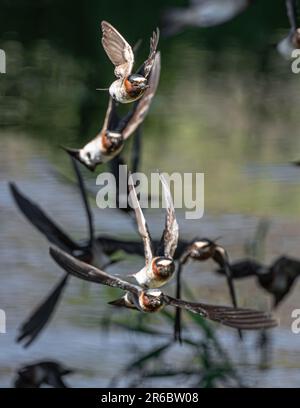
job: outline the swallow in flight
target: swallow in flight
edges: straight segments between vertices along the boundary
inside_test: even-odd
[[[79,242],[75,241],[56,224],[39,206],[23,195],[14,183],[10,183],[10,187],[11,193],[19,209],[32,225],[42,233],[50,243],[57,246],[78,258],[85,261],[101,267],[107,267],[115,262],[109,256],[118,250],[117,243],[112,240],[107,242],[103,237],[95,238],[93,218],[82,176],[79,169],[76,161],[72,159],[73,164],[86,214],[88,223],[89,235],[89,239]],[[17,340],[19,342],[25,340],[24,346],[27,347],[35,340],[45,326],[49,321],[56,308],[68,281],[69,276],[67,273],[58,283],[46,298],[33,312],[26,321],[22,324]]]

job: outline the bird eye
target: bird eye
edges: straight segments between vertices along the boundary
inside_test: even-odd
[[[91,153],[89,152],[87,152],[86,155],[89,160],[91,160]]]

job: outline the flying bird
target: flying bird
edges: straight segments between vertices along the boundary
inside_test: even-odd
[[[69,388],[63,380],[64,376],[74,373],[74,370],[65,367],[60,363],[53,361],[42,361],[32,364],[23,366],[17,371],[17,375],[14,381],[14,388],[40,388],[43,384],[54,388]]]
[[[231,264],[231,270],[233,279],[241,279],[252,276],[256,277],[258,284],[265,290],[273,296],[273,308],[277,308],[290,292],[297,279],[300,275],[300,260],[285,256],[281,256],[274,261],[270,266],[266,266],[256,261],[249,259],[242,260]],[[224,273],[224,269],[220,268],[217,272]]]
[[[64,148],[70,155],[78,160],[90,170],[94,171],[99,164],[108,162],[118,155],[123,148],[126,141],[138,128],[143,122],[149,110],[151,103],[156,92],[159,81],[161,64],[160,63],[160,53],[156,53],[153,59],[152,68],[148,81],[147,88],[140,99],[134,103],[133,108],[123,118],[119,118],[116,111],[116,102],[110,97],[102,129],[98,135],[91,141],[86,144],[83,148],[79,149]]]
[[[87,240],[79,242],[75,241],[71,238],[53,221],[49,217],[39,206],[34,203],[21,193],[15,184],[10,183],[10,189],[13,197],[19,209],[32,225],[42,233],[50,243],[57,246],[78,258],[85,261],[102,267],[106,267],[116,262],[110,259],[110,255],[119,249],[117,248],[118,241],[115,242],[111,239],[103,245],[105,240],[102,236],[98,241],[95,237],[93,219],[86,192],[85,186],[76,161],[72,160],[84,206],[88,222],[89,236]],[[20,342],[25,340],[24,346],[29,346],[37,337],[45,326],[49,321],[60,299],[68,281],[67,273],[58,283],[46,298],[33,312],[20,328],[20,332],[17,341]]]
[[[222,24],[232,19],[245,10],[254,0],[190,0],[188,7],[184,8],[173,7],[166,10],[163,16],[163,35],[168,36],[174,35],[188,27],[210,27]]]
[[[128,187],[128,182],[129,174],[138,172],[141,156],[141,152],[142,126],[139,126],[136,131],[132,143],[132,148],[130,168],[129,167],[122,156],[122,152],[113,158],[109,163],[109,168],[111,172],[115,178],[117,188],[116,203],[118,209],[125,213],[129,215],[134,215],[134,209],[129,205],[128,198],[128,193],[126,190],[126,198],[122,193],[121,187],[123,182]],[[151,199],[151,197],[148,198]]]
[[[278,51],[284,58],[288,60],[292,58],[292,54],[295,49],[300,49],[300,29],[297,23],[297,7],[296,0],[286,0],[287,15],[288,15],[290,26],[290,31],[287,37],[284,38],[277,46]]]
[[[217,322],[230,327],[246,330],[254,330],[271,328],[277,326],[277,321],[269,313],[253,310],[240,308],[236,309],[231,307],[211,305],[200,303],[189,302],[171,297],[165,294],[159,289],[145,289],[140,286],[132,284],[115,276],[110,275],[103,271],[76,259],[58,248],[50,247],[50,254],[57,264],[63,268],[68,273],[81,279],[123,290],[125,294],[123,297],[123,304],[117,305],[136,310],[141,312],[152,313],[159,311],[166,306],[179,307],[194,313],[198,314],[204,318]]]
[[[235,290],[231,274],[231,269],[227,252],[224,248],[213,241],[205,238],[206,239],[196,239],[186,247],[179,259],[177,273],[177,277],[176,296],[179,300],[181,297],[181,274],[184,266],[188,261],[190,259],[197,261],[204,261],[211,259],[219,265],[219,267],[224,268],[231,298],[232,304],[237,309],[237,303]],[[181,342],[181,308],[176,309],[174,332],[174,338],[180,342]]]
[[[147,59],[135,74],[132,73],[134,64],[134,54],[131,47],[124,38],[112,25],[105,21],[102,21],[101,25],[102,33],[102,44],[108,57],[115,67],[114,73],[118,79],[113,82],[109,88],[109,93],[114,100],[121,103],[130,103],[141,98],[149,86],[149,79],[151,76],[151,72],[154,66],[154,62],[157,54],[157,48],[159,40],[159,32],[158,28],[154,31],[150,40],[150,51]]]

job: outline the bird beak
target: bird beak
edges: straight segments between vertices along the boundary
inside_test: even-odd
[[[82,164],[88,169],[93,172],[95,171],[96,165],[94,164],[88,164],[83,161],[80,156],[80,151],[79,149],[75,149],[62,146],[60,147],[66,152],[73,158],[80,162]]]

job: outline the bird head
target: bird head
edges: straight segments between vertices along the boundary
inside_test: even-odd
[[[152,265],[154,274],[157,279],[161,279],[163,280],[172,276],[175,270],[175,265],[173,259],[164,257],[156,257],[158,258],[154,258],[153,263]]]

